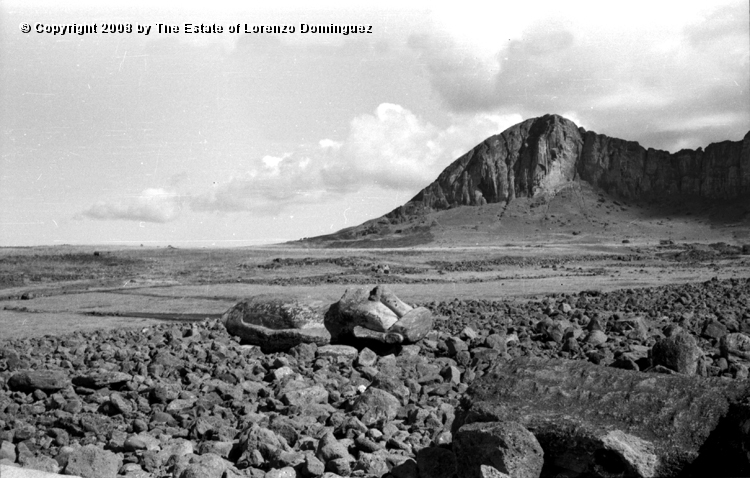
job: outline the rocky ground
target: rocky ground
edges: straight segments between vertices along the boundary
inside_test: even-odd
[[[193,323],[0,341],[0,463],[87,477],[298,477],[339,476],[452,477],[466,457],[454,438],[453,422],[465,404],[462,399],[472,383],[486,376],[493,365],[524,357],[572,359],[610,367],[664,374],[702,375],[735,381],[747,379],[750,362],[750,279],[743,278],[646,289],[559,294],[532,301],[451,300],[422,303],[436,315],[436,329],[417,344],[392,348],[300,345],[286,352],[263,354],[258,347],[239,344],[218,320]],[[482,476],[504,476],[498,470],[482,467]],[[539,476],[530,467],[516,476]],[[529,444],[528,454],[541,452]]]

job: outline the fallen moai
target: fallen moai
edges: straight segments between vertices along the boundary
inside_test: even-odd
[[[747,431],[750,426],[750,407],[743,402],[750,393],[750,385],[741,381],[704,378],[679,374],[671,375],[651,374],[599,366],[584,362],[555,359],[522,358],[495,366],[488,374],[473,383],[464,400],[464,411],[458,415],[453,427],[454,436],[466,435],[469,424],[480,422],[518,422],[535,436],[544,451],[544,470],[541,476],[595,477],[749,476],[750,468],[743,445],[749,439]],[[477,469],[464,476],[477,476],[480,464],[493,465],[478,459],[470,463]]]
[[[243,300],[231,308],[223,315],[222,320],[230,334],[240,337],[244,342],[260,346],[263,352],[285,351],[301,343],[314,343],[318,345],[356,341],[374,341],[386,344],[408,344],[417,342],[423,338],[433,329],[434,323],[431,311],[424,307],[413,307],[403,302],[387,286],[378,286],[370,291],[361,288],[347,289],[339,301],[329,306],[321,301],[295,301],[252,299]]]
[[[388,287],[380,285],[370,291],[360,288],[346,290],[343,297],[329,309],[325,317],[325,325],[331,334],[332,341],[337,342],[353,339],[369,339],[388,344],[415,343],[423,338],[433,329],[434,323],[431,311],[424,307],[412,307],[399,299]]]
[[[324,345],[330,343],[331,336],[323,324],[323,318],[328,305],[321,301],[307,301],[259,300],[245,299],[228,310],[222,317],[222,321],[230,334],[240,337],[245,342],[260,346],[263,352],[285,351],[301,343],[313,343],[317,345]]]

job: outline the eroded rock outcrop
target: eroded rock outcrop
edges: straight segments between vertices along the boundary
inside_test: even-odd
[[[530,197],[554,191],[569,181],[581,179],[618,197],[635,198],[669,195],[680,195],[727,199],[750,194],[750,132],[740,141],[725,141],[694,150],[684,150],[674,153],[642,147],[636,142],[613,138],[580,128],[572,122],[558,115],[546,115],[524,121],[484,141],[449,165],[434,182],[422,190],[409,202],[386,215],[391,220],[410,216],[424,209],[440,210],[463,205],[475,205],[511,201],[517,197]]]
[[[745,440],[743,427],[750,424],[750,409],[740,403],[750,393],[750,385],[743,382],[674,375],[649,374],[594,365],[590,363],[553,359],[524,358],[496,366],[488,374],[474,382],[469,391],[466,409],[454,423],[454,430],[468,423],[517,421],[534,434],[544,450],[545,474],[552,476],[558,471],[569,476],[611,476],[642,477],[703,476],[708,472],[714,476],[746,475],[750,471],[741,445]]]

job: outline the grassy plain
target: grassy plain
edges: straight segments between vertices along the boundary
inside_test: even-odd
[[[229,249],[115,248],[62,246],[0,249],[0,339],[65,333],[96,328],[140,327],[165,321],[190,321],[219,316],[240,299],[254,296],[321,299],[334,303],[348,287],[372,287],[377,284],[390,284],[394,291],[407,302],[416,303],[462,299],[523,300],[547,294],[576,292],[589,289],[634,288],[721,278],[750,277],[750,257],[718,244],[681,243],[669,244],[656,240],[627,244],[599,240],[587,243],[518,242],[512,245],[437,245],[392,249],[377,248],[357,249],[312,248],[296,243],[280,246]]]

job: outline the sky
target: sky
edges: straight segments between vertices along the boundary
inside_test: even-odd
[[[297,2],[277,0],[262,8],[245,2],[42,0],[0,0],[0,246],[73,244],[172,245],[176,247],[228,247],[267,244],[326,234],[378,217],[411,199],[449,164],[483,140],[525,119],[555,112],[590,130],[672,152],[726,140],[741,140],[750,129],[750,8],[747,0],[700,2],[658,0],[619,2],[560,1],[428,2],[400,1],[356,2]],[[315,26],[362,26],[356,33],[313,33]],[[260,27],[287,26],[287,33],[253,32]],[[72,26],[97,25],[96,32],[77,34]]]

